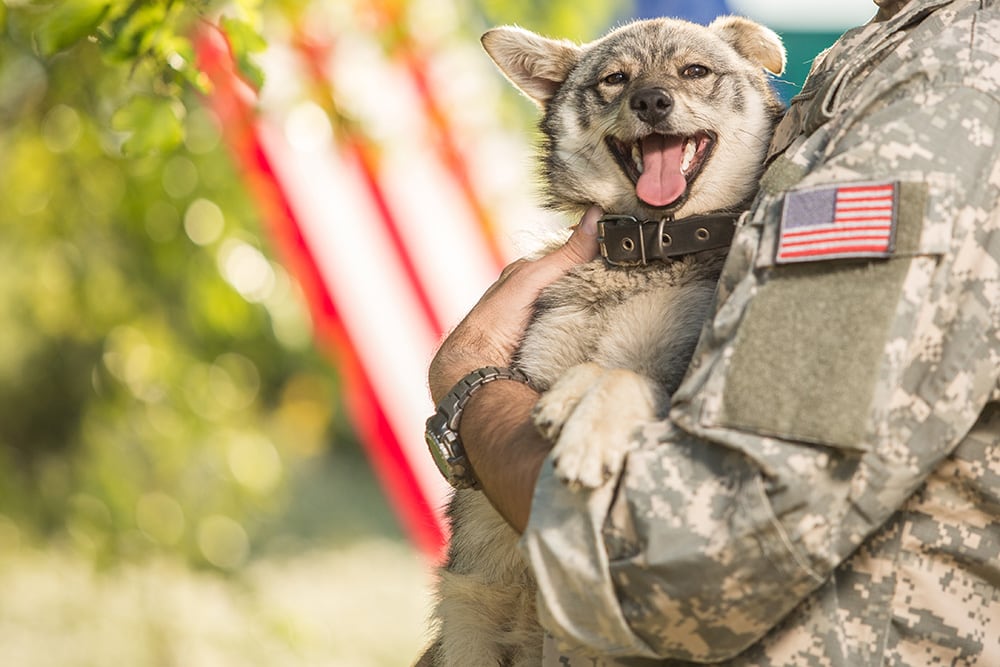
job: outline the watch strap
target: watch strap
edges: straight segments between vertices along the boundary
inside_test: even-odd
[[[460,418],[467,402],[479,388],[493,381],[504,379],[530,384],[528,376],[518,369],[492,366],[487,366],[473,371],[461,379],[439,402],[435,413],[427,421],[426,426],[428,446],[444,477],[454,488],[474,488],[479,484],[469,465],[464,448],[458,433]]]
[[[528,377],[520,370],[503,367],[487,366],[475,370],[464,377],[454,386],[438,405],[438,410],[445,409],[449,417],[448,426],[453,430],[457,431],[458,425],[458,418],[472,394],[482,386],[491,382],[502,379],[514,380],[528,385]]]

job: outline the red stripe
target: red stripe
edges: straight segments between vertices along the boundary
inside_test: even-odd
[[[249,193],[256,199],[283,262],[300,283],[312,313],[318,343],[334,360],[344,383],[344,395],[353,425],[403,527],[416,545],[433,558],[440,558],[445,541],[444,527],[438,520],[439,513],[425,496],[380,405],[372,384],[351,344],[341,317],[326,288],[315,258],[305,241],[290,204],[260,140],[248,91],[233,71],[232,56],[224,37],[213,25],[196,37],[198,65],[213,80],[214,88],[210,101],[220,119],[226,140],[238,161],[244,166]]]
[[[845,243],[852,243],[877,242],[882,243],[886,248],[888,245],[888,237],[874,237],[866,236],[864,237],[836,238],[830,239],[801,241],[781,244],[780,248],[794,248],[814,246],[828,246],[832,244]]]
[[[836,199],[837,205],[855,202],[880,202],[887,203],[891,205],[894,201],[894,197],[881,195],[860,197],[844,197],[839,192]]]
[[[894,193],[895,189],[895,184],[887,184],[889,185],[877,186],[846,186],[837,188],[837,193],[859,193],[863,192],[878,193]]]

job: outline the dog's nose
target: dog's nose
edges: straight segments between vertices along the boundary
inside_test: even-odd
[[[673,99],[666,90],[656,87],[650,87],[636,91],[630,98],[630,108],[635,112],[639,119],[653,126],[664,120],[671,112],[673,105]]]

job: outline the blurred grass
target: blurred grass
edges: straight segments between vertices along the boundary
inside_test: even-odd
[[[210,571],[193,570],[175,559],[155,558],[133,563],[124,562],[106,570],[95,570],[88,561],[64,551],[23,549],[2,555],[0,564],[0,664],[21,667],[107,667],[113,665],[141,667],[238,667],[288,665],[335,667],[389,667],[412,663],[425,639],[427,569],[415,553],[399,541],[371,538],[337,548],[307,550],[297,555],[273,556],[257,560],[237,575],[226,577]]]
[[[405,537],[366,461],[356,449],[333,452],[297,467],[289,484],[291,493],[281,517],[262,525],[255,540],[260,555],[277,556],[297,553],[315,542],[335,548],[345,548],[356,542],[376,539],[404,543]]]
[[[228,575],[212,568],[195,568],[179,557],[161,554],[121,560],[103,567],[67,545],[38,548],[20,544],[9,523],[0,526],[0,665],[22,667],[243,667],[287,665],[326,667],[389,667],[410,664],[424,644],[429,608],[430,569],[425,559],[404,540],[363,459],[347,452],[335,457],[321,457],[295,471],[288,486],[294,490],[283,515],[257,532],[253,557],[244,567]]]

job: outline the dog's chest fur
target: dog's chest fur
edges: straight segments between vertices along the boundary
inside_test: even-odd
[[[601,258],[575,267],[540,293],[528,328],[515,356],[514,365],[522,369],[539,391],[547,391],[567,370],[588,361],[609,367],[628,369],[653,379],[670,394],[679,385],[694,349],[701,326],[705,321],[726,252],[719,250],[629,269],[607,267]],[[536,616],[534,595],[535,585],[517,548],[518,536],[478,490],[458,490],[447,509],[453,530],[446,567],[441,572],[438,614],[449,624],[428,656],[434,665],[501,665],[505,667],[536,667],[540,664],[542,637]]]
[[[608,267],[601,258],[576,267],[543,291],[535,305],[533,316],[513,363],[525,372],[539,391],[545,391],[570,368],[588,361],[610,368],[628,369],[653,379],[669,393],[673,393],[683,376],[705,319],[725,255],[725,251],[708,251],[666,263],[656,261],[646,266],[627,269]]]

